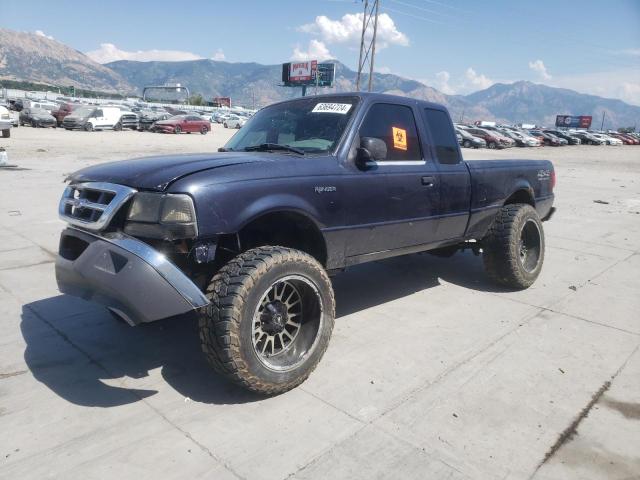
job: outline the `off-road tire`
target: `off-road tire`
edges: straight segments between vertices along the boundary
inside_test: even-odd
[[[498,284],[516,290],[526,289],[534,283],[540,273],[544,260],[545,243],[543,227],[536,210],[528,204],[512,204],[503,206],[496,216],[486,236],[482,241],[484,267],[489,277]],[[540,240],[539,254],[535,268],[529,271],[524,267],[520,254],[520,244],[523,228],[528,221],[534,222],[538,229]]]
[[[289,248],[274,246],[263,246],[246,251],[230,261],[214,276],[206,290],[210,303],[200,314],[199,324],[202,349],[214,370],[230,380],[252,391],[267,395],[280,394],[301,384],[315,368],[326,350],[333,329],[335,313],[335,301],[332,287],[326,272],[314,258],[303,252]],[[270,370],[261,362],[254,348],[252,334],[253,316],[265,290],[274,282],[290,275],[300,275],[312,281],[317,288],[317,297],[321,301],[323,314],[314,344],[305,360],[294,369],[282,372]]]

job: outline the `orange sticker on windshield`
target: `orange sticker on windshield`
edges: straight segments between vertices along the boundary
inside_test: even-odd
[[[401,150],[407,150],[407,143],[406,130],[396,127],[392,127],[394,148]]]

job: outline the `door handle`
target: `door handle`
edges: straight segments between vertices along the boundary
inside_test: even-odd
[[[431,176],[422,176],[421,178],[421,182],[423,186],[429,187],[429,188],[434,186],[435,184],[435,177]]]

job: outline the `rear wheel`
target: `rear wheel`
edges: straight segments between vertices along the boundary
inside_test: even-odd
[[[332,287],[326,272],[315,259],[303,252],[289,248],[265,246],[252,249],[234,258],[215,275],[206,291],[211,303],[201,315],[199,324],[202,349],[214,370],[249,390],[268,395],[281,393],[296,387],[308,377],[322,357],[328,345],[334,324],[335,306]]]
[[[36,120],[31,120],[31,127],[33,128],[37,128],[38,126],[38,124]]]
[[[121,122],[117,122],[114,126],[113,129],[116,131],[120,131],[122,130],[122,126]]]
[[[543,264],[545,247],[543,227],[536,210],[528,204],[514,204],[504,206],[498,213],[487,235],[482,241],[484,266],[489,276],[498,284],[515,289],[525,289],[532,285],[539,275]]]
[[[224,128],[228,128],[228,126],[226,122],[223,124]]]
[[[208,132],[208,130],[206,126],[202,126],[200,132],[202,135],[206,135]]]
[[[2,131],[2,137],[5,138],[10,138],[10,133],[11,135],[10,129],[6,129]]]
[[[491,149],[495,149],[497,146],[495,142],[489,142],[488,144],[488,148]]]

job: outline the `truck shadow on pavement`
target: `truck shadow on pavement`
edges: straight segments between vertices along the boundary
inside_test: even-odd
[[[153,398],[167,383],[181,396],[164,395],[157,402],[197,402],[219,404],[233,404],[257,401],[264,398],[235,386],[213,372],[201,351],[196,315],[186,315],[143,325],[133,328],[115,318],[105,309],[72,297],[61,295],[23,305],[21,329],[26,345],[24,358],[33,376],[62,398],[76,405],[106,408],[134,403],[143,400],[153,403]],[[458,254],[461,258],[452,263],[452,259],[443,259],[427,255],[414,255],[381,261],[355,267],[333,278],[336,295],[338,318],[441,285],[439,280],[483,291],[496,291],[484,276],[481,261],[470,254]],[[160,368],[160,377],[155,373]]]

